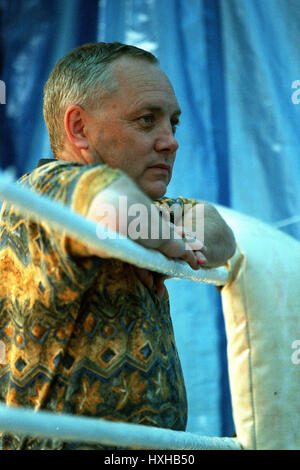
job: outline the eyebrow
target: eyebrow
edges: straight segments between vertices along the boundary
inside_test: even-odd
[[[146,109],[150,111],[161,112],[163,111],[163,108],[161,106],[151,105],[146,105],[148,104],[141,106],[139,110],[142,111],[140,110]],[[176,108],[174,112],[173,111],[172,116],[176,115],[180,116],[181,114],[181,110],[180,108]]]

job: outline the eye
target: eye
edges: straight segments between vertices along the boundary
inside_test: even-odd
[[[171,120],[171,124],[173,132],[174,135],[177,129],[180,124],[180,122],[178,118]]]
[[[143,126],[144,125],[145,127],[149,127],[153,125],[154,121],[154,116],[153,114],[149,114],[147,115],[141,116],[139,119]]]

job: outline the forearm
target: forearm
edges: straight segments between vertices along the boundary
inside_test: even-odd
[[[231,229],[227,224],[213,205],[205,201],[183,198],[178,198],[174,200],[170,199],[163,199],[162,203],[167,205],[173,214],[175,224],[183,227],[184,231],[189,234],[202,241],[206,248],[205,255],[208,261],[205,267],[214,267],[223,265],[229,259],[233,256],[236,248],[236,244],[234,235]]]
[[[148,248],[155,249],[160,249],[167,243],[170,238],[174,238],[174,231],[171,224],[166,217],[162,217],[158,208],[136,185],[132,180],[124,175],[107,188],[96,195],[91,204],[87,214],[87,218],[106,227],[110,230],[117,232],[132,239]],[[106,256],[103,252],[101,255]]]
[[[204,202],[204,243],[207,249],[205,253],[207,260],[208,260],[207,267],[214,267],[223,265],[234,255],[236,248],[236,241],[233,232],[213,205]]]

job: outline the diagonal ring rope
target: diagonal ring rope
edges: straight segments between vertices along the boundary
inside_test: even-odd
[[[59,203],[52,200],[44,195],[40,195],[29,189],[25,188],[13,181],[9,173],[0,171],[0,200],[8,200],[34,219],[46,221],[57,229],[65,232],[90,246],[106,251],[111,257],[116,258],[128,263],[173,277],[217,285],[224,285],[229,279],[229,275],[228,270],[224,267],[194,270],[183,261],[169,259],[157,251],[148,249],[141,246],[135,242],[119,234],[116,236],[109,236],[109,230],[103,229],[106,235],[105,239],[100,239],[97,235],[97,230],[99,234],[99,226]]]

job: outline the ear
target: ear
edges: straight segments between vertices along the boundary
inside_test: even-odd
[[[78,150],[82,150],[87,149],[89,145],[86,133],[86,117],[84,109],[77,105],[70,105],[67,109],[65,113],[64,120],[64,125],[67,138],[71,144],[73,144]]]

